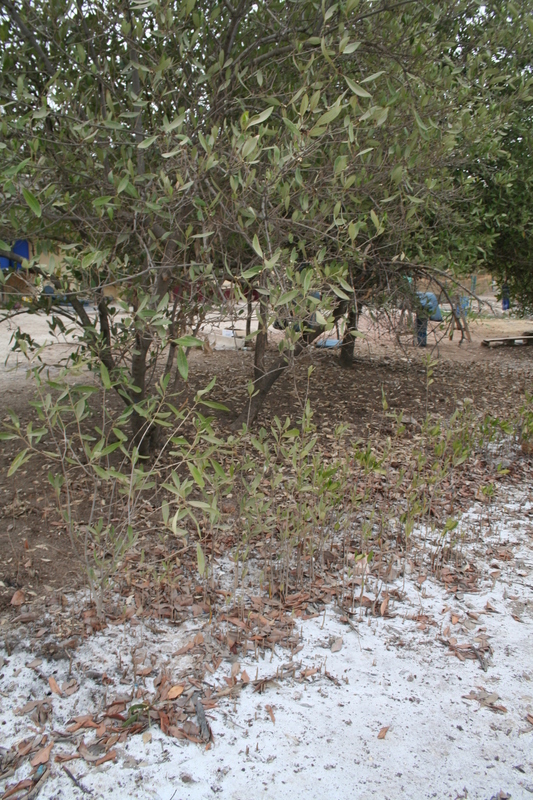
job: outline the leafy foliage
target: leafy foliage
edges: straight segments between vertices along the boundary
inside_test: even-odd
[[[144,405],[153,393],[149,377],[170,342],[165,374],[175,371],[175,385],[187,379],[185,352],[175,339],[231,297],[241,299],[255,288],[260,298],[254,389],[266,392],[265,344],[268,324],[280,317],[290,320],[281,346],[280,372],[305,344],[311,318],[321,330],[331,328],[340,317],[366,304],[394,303],[406,289],[405,274],[426,275],[434,267],[474,264],[481,254],[465,209],[484,187],[472,174],[474,145],[490,133],[480,157],[495,159],[502,141],[506,113],[490,105],[502,85],[495,51],[511,38],[514,19],[507,2],[480,7],[460,0],[432,3],[407,2],[398,6],[353,0],[327,6],[306,0],[209,4],[190,0],[104,0],[57,0],[27,4],[1,0],[2,68],[0,95],[4,110],[0,156],[2,250],[19,237],[30,236],[50,257],[39,273],[55,286],[55,297],[40,295],[33,303],[34,310],[51,308],[81,329],[83,348],[106,372],[132,413],[133,433],[147,432]],[[98,307],[97,320],[87,314],[79,299],[92,298]],[[508,84],[524,68],[512,62]],[[70,299],[75,314],[58,304]]]

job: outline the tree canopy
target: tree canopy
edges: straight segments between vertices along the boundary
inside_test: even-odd
[[[139,404],[150,395],[146,364],[171,341],[167,370],[182,367],[185,325],[224,301],[223,281],[230,281],[238,298],[255,289],[261,297],[256,352],[256,389],[264,383],[266,330],[276,315],[298,316],[302,324],[287,327],[278,369],[305,344],[305,321],[314,312],[322,329],[362,304],[391,304],[406,288],[405,275],[428,275],[433,270],[468,270],[490,256],[494,263],[519,262],[517,238],[529,228],[529,210],[522,201],[530,192],[527,116],[530,80],[525,53],[531,43],[526,4],[498,3],[349,0],[328,5],[310,0],[206,3],[193,0],[0,0],[1,77],[0,228],[4,253],[15,239],[30,236],[40,249],[56,254],[45,269],[60,295],[70,299],[90,357],[103,362],[127,403]],[[116,317],[106,291],[113,285],[132,315]],[[98,322],[88,316],[79,299],[92,295],[99,309]],[[510,220],[503,207],[509,202],[523,206],[524,218]]]

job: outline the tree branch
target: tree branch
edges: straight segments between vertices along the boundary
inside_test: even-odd
[[[45,68],[50,77],[54,76],[56,72],[47,55],[38,42],[31,30],[25,24],[11,0],[0,0],[0,4],[6,9],[8,13],[19,28],[22,35],[28,42],[42,61]]]

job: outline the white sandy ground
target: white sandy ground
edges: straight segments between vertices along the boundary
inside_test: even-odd
[[[81,739],[54,744],[50,774],[38,796],[43,799],[88,798],[179,800],[282,798],[289,800],[395,800],[399,798],[464,798],[486,800],[493,798],[533,798],[533,727],[524,718],[533,711],[533,504],[526,493],[513,495],[507,502],[501,501],[490,509],[476,505],[463,519],[463,551],[483,575],[478,592],[454,596],[430,577],[419,587],[420,568],[394,582],[406,594],[390,606],[391,618],[354,618],[354,629],[343,623],[332,605],[318,618],[301,623],[302,649],[295,656],[296,676],[268,683],[262,695],[245,686],[236,700],[225,698],[208,715],[214,741],[210,749],[165,736],[154,726],[151,740],[138,734],[117,747],[118,760],[95,767],[79,759],[65,764],[90,794],[83,793],[53,759],[55,752],[73,751]],[[34,659],[26,637],[10,654],[0,649],[5,661],[0,674],[0,746],[6,748],[28,736],[43,733],[27,716],[16,713],[28,700],[47,698],[54,708],[45,731],[61,731],[77,715],[92,713],[133,688],[125,672],[134,650],[154,657],[177,677],[187,666],[187,656],[171,656],[202,627],[207,636],[210,627],[197,619],[186,626],[173,627],[164,623],[111,626],[88,639],[74,653],[71,674],[79,680],[80,690],[69,697],[52,696],[45,680],[53,674],[60,686],[68,677],[68,661],[44,661],[37,671],[25,665]],[[486,673],[477,660],[460,661],[437,639],[448,625],[457,641],[474,643],[479,636],[487,638],[493,650]],[[273,675],[291,657],[281,648],[261,659],[239,659],[250,678]],[[482,689],[497,695],[506,712],[498,713],[464,696]],[[498,561],[499,576],[495,572],[494,556],[487,558],[486,542],[513,550],[514,561]],[[0,787],[1,791],[30,773],[28,760]],[[105,671],[115,684],[105,687],[86,675],[89,670]],[[209,681],[218,685],[233,667],[228,659]],[[414,618],[420,611],[437,624],[424,625]],[[321,668],[317,674],[302,679],[302,670],[315,666]],[[342,637],[342,649],[332,653],[330,644]],[[87,746],[95,734],[83,729]],[[389,726],[384,739],[377,739],[381,728]],[[453,626],[450,614],[460,617]]]

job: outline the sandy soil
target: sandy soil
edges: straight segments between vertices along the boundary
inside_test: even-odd
[[[47,627],[46,614],[9,634],[9,652],[1,649],[0,705],[3,749],[36,739],[45,747],[54,742],[45,765],[50,769],[39,795],[44,800],[80,797],[88,791],[96,798],[176,800],[202,800],[213,795],[230,800],[248,800],[252,797],[278,798],[280,793],[296,800],[428,798],[521,799],[533,794],[533,655],[530,642],[533,631],[532,570],[533,505],[528,493],[514,492],[507,498],[500,496],[492,507],[476,505],[462,519],[463,552],[480,577],[476,590],[452,593],[428,576],[423,563],[406,563],[405,576],[398,576],[387,588],[398,593],[385,618],[376,619],[357,612],[349,620],[333,606],[300,626],[301,650],[292,658],[277,648],[257,660],[227,655],[214,674],[206,674],[205,682],[214,688],[225,685],[224,676],[236,675],[236,686],[207,713],[214,740],[208,748],[167,737],[156,726],[113,747],[114,759],[98,767],[83,758],[65,763],[71,778],[55,759],[87,752],[99,736],[95,728],[105,707],[116,698],[131,698],[135,692],[150,701],[156,675],[164,669],[177,682],[191,658],[175,652],[201,631],[209,642],[210,624],[204,617],[177,628],[162,622],[156,626],[132,619],[129,624],[109,627],[89,638],[66,660],[35,659],[47,637],[35,639],[35,632]],[[45,723],[37,726],[21,708],[33,700],[47,699],[52,709]],[[1,785],[4,789],[32,773],[27,760]],[[96,725],[68,734],[69,722],[86,714]],[[154,665],[147,678],[134,677],[132,659]],[[61,687],[73,682],[76,690],[68,697],[51,692],[51,678]],[[72,594],[63,613],[75,613],[80,598]],[[261,694],[245,681],[264,677]],[[463,660],[475,648],[485,656]]]

